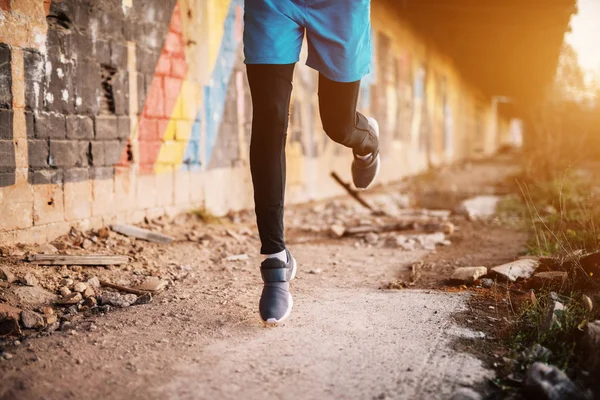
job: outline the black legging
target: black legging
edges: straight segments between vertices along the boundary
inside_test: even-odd
[[[258,229],[262,245],[261,254],[273,254],[285,250],[283,218],[283,211],[286,176],[285,148],[293,75],[295,64],[276,65],[268,64],[247,64],[247,70],[253,105],[252,135],[250,149],[250,164],[254,188],[254,195]],[[356,155],[368,155],[378,148],[378,139],[370,132],[367,119],[356,110],[360,81],[346,83],[334,82],[319,74],[319,107],[324,130],[330,138],[336,142],[352,149]]]

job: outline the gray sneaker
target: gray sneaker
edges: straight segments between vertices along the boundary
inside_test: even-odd
[[[276,325],[282,322],[288,318],[291,312],[293,305],[293,299],[289,289],[290,285],[289,282],[295,278],[297,267],[296,261],[292,256],[290,252],[286,249],[288,262],[286,263],[277,258],[267,258],[261,265],[261,275],[264,283],[264,287],[262,293],[259,304],[259,310],[262,321],[267,325]]]
[[[352,171],[353,182],[357,189],[362,190],[367,189],[372,182],[374,181],[380,170],[381,164],[379,149],[375,150],[368,158],[364,159],[360,158],[355,154],[351,169]],[[369,117],[367,119],[372,132],[375,136],[379,137],[379,126],[377,122],[374,118]]]

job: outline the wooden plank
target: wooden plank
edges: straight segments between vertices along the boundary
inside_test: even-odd
[[[149,230],[136,227],[129,225],[118,224],[111,226],[111,229],[116,232],[126,236],[161,244],[169,244],[173,241],[173,237],[159,233],[153,232]]]
[[[111,265],[121,265],[129,263],[129,257],[116,255],[56,255],[34,254],[27,257],[27,261],[35,264],[46,265],[86,265],[90,266]]]

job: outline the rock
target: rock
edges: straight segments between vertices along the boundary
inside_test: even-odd
[[[81,293],[76,292],[70,294],[66,296],[62,299],[57,302],[57,304],[62,305],[73,305],[77,304],[83,299]]]
[[[55,324],[58,320],[58,316],[56,315],[44,315],[43,318],[46,326]]]
[[[22,311],[21,309],[7,305],[9,304],[0,303],[0,319],[7,318],[19,319]]]
[[[87,284],[88,286],[98,288],[101,286],[99,279],[97,277],[93,277],[89,279],[88,278]]]
[[[84,306],[91,308],[95,307],[97,305],[97,301],[95,297],[88,297],[86,298],[85,298],[82,304]]]
[[[592,312],[593,310],[593,303],[591,299],[586,295],[582,295],[582,302],[585,308],[588,312]]]
[[[44,306],[40,308],[40,312],[44,315],[55,315],[54,310],[52,307],[48,306]]]
[[[244,261],[249,260],[249,256],[246,254],[241,254],[237,255],[234,255],[226,257],[225,261]]]
[[[99,238],[104,239],[108,238],[110,235],[110,230],[108,227],[104,227],[100,229],[99,228],[97,235]]]
[[[451,280],[454,281],[464,283],[471,283],[475,281],[481,277],[487,275],[487,268],[482,266],[480,267],[467,267],[457,268],[451,276]]]
[[[58,292],[63,296],[67,296],[71,294],[71,290],[68,288],[64,286],[60,288],[59,287]]]
[[[13,283],[16,279],[15,275],[11,273],[11,271],[6,267],[0,267],[0,279],[8,282],[9,283]]]
[[[568,377],[565,373],[561,371],[555,366],[550,366],[540,362],[536,362],[527,370],[523,388],[525,392],[530,398],[538,400],[585,400],[586,396],[581,391]]]
[[[540,361],[543,362],[547,362],[552,355],[552,351],[543,346],[539,344],[535,344],[530,348],[522,352],[520,356],[520,361],[528,365],[534,362]]]
[[[519,279],[529,279],[533,275],[535,271],[539,266],[539,261],[527,259],[523,260],[519,260],[499,266],[492,268],[491,272],[495,274],[502,279],[510,281],[515,282]]]
[[[81,247],[84,249],[88,249],[92,247],[93,246],[93,242],[91,240],[86,238],[82,243]]]
[[[42,304],[50,304],[56,300],[57,296],[50,292],[38,286],[32,287],[24,286],[14,288],[13,292],[17,298],[18,302],[21,304],[36,306],[40,306]]]
[[[17,308],[8,305],[0,303],[0,336],[21,335],[21,331],[19,323],[20,316],[21,310]]]
[[[456,390],[449,399],[450,400],[480,400],[483,398],[479,394],[471,389],[467,388],[462,388],[457,390]]]
[[[27,310],[21,312],[21,322],[24,328],[29,329],[35,329],[42,328],[45,326],[44,322],[44,318],[39,314],[32,311],[25,311]]]
[[[32,286],[37,286],[38,282],[36,277],[31,273],[26,273],[20,280],[20,281],[23,285],[34,287]]]
[[[318,274],[322,273],[322,269],[316,268],[317,269],[312,269],[308,272],[311,274]]]
[[[11,360],[13,357],[12,353],[4,352],[3,351],[2,356],[5,360]]]
[[[591,376],[599,376],[600,372],[600,321],[587,324],[585,336],[582,341],[585,356],[586,360],[585,361],[586,369],[590,372]]]
[[[379,236],[376,233],[370,232],[365,235],[365,240],[368,244],[375,245],[376,245],[379,240]]]
[[[153,299],[151,294],[150,293],[146,293],[138,297],[134,304],[137,305],[142,305],[151,303]]]
[[[74,283],[73,279],[67,278],[65,278],[61,280],[60,284],[65,287],[70,288],[74,285]]]
[[[122,307],[120,308],[129,307],[137,301],[137,296],[134,294],[119,295],[121,294],[114,292],[104,292],[100,297],[100,303],[103,305],[110,305],[116,307]]]
[[[74,284],[73,289],[75,292],[84,293],[87,288],[87,287],[84,283],[80,282],[78,282]]]
[[[489,289],[495,286],[495,282],[493,279],[485,278],[481,280],[481,283],[482,287]]]
[[[566,287],[568,277],[568,273],[563,271],[550,271],[548,272],[541,272],[537,273],[533,276],[532,283],[533,288],[538,289],[543,289],[560,291]]]
[[[50,324],[47,324],[46,328],[44,330],[47,332],[53,332],[59,329],[60,327],[60,323],[57,321],[54,322]]]
[[[456,211],[459,214],[465,215],[472,219],[486,219],[495,215],[498,203],[503,199],[498,196],[479,196],[464,201],[460,204]]]
[[[450,222],[446,222],[442,224],[443,226],[443,232],[447,235],[452,235],[455,231],[456,229],[454,224]]]
[[[334,237],[340,238],[344,235],[346,230],[344,226],[338,225],[332,225],[330,228],[330,232],[332,233]]]
[[[45,244],[39,245],[37,249],[39,253],[46,254],[56,254],[58,251],[58,249],[54,246],[52,244],[47,243]]]
[[[95,295],[95,290],[93,288],[89,287],[87,287],[83,293],[83,297],[85,298],[94,297]]]
[[[546,311],[545,317],[541,327],[541,331],[547,331],[551,329],[553,325],[557,323],[560,316],[558,315],[562,312],[564,312],[565,308],[563,304],[557,301],[553,301],[555,302],[550,303]]]
[[[153,292],[157,292],[162,290],[168,285],[168,281],[161,279],[157,277],[149,277],[141,284],[134,287],[135,289]]]

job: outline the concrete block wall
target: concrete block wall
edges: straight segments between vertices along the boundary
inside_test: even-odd
[[[147,216],[173,214],[196,207],[205,207],[217,214],[253,206],[247,153],[250,140],[251,102],[242,56],[243,0],[52,0],[0,0],[0,241],[37,242],[50,240],[75,226],[86,230],[115,222],[136,222]],[[466,82],[443,52],[430,46],[403,22],[386,1],[372,0],[374,55],[372,73],[362,81],[360,109],[378,119],[382,128],[384,166],[382,181],[398,179],[433,166],[492,153],[507,135],[508,121],[500,121],[496,106]],[[318,110],[317,73],[301,64],[296,72],[288,138],[288,202],[298,202],[341,194],[340,190],[328,177],[333,169],[349,178],[350,153],[331,142],[322,131]]]

